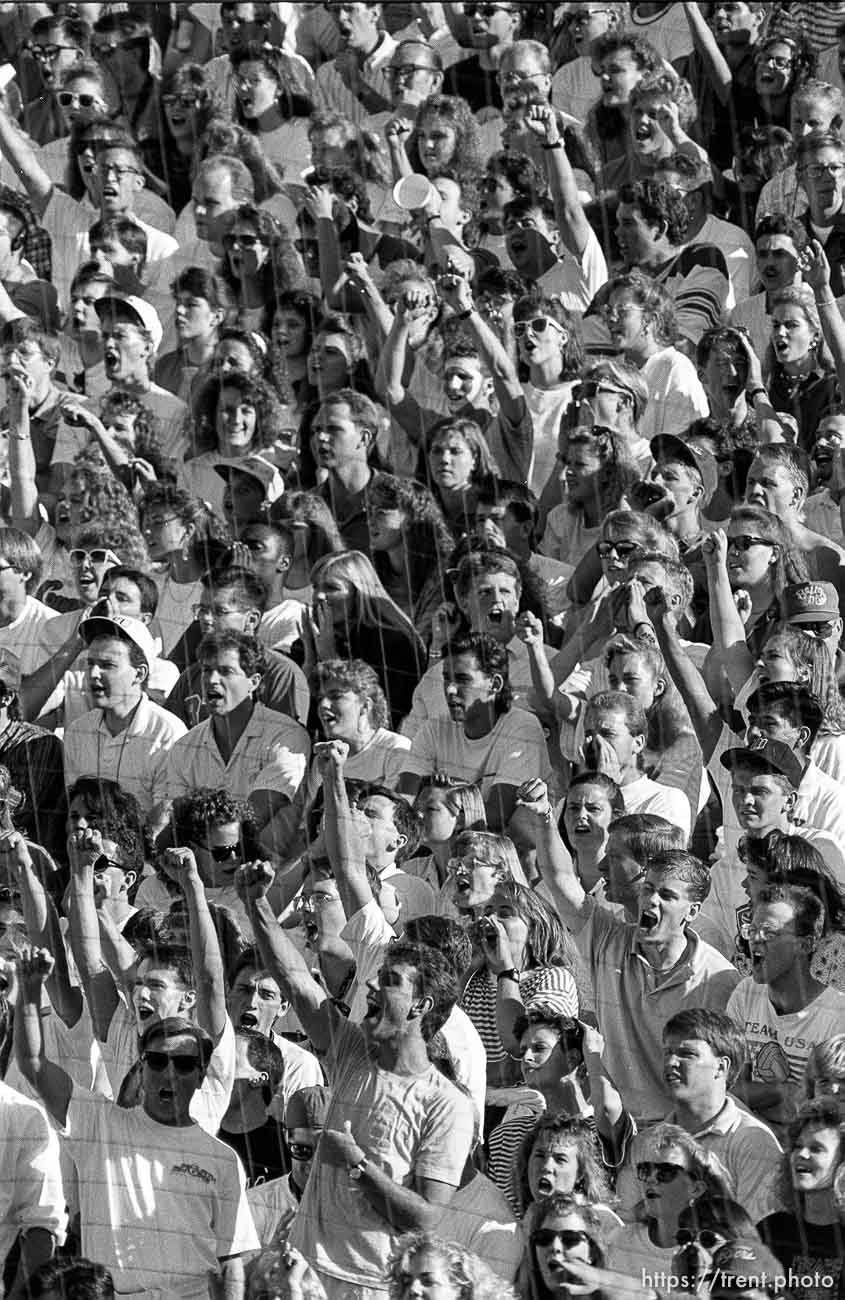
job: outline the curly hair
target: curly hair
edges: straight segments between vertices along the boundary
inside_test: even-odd
[[[569,380],[580,376],[584,367],[584,353],[580,319],[580,313],[568,310],[563,305],[561,298],[555,295],[545,295],[535,290],[519,298],[514,305],[513,314],[514,322],[530,319],[539,313],[554,320],[566,329],[566,336],[561,348],[561,380]]]
[[[116,417],[129,416],[133,418],[131,441],[132,455],[149,461],[158,479],[168,474],[168,458],[165,457],[161,439],[156,429],[154,416],[146,404],[132,394],[113,388],[102,397],[100,405],[100,417],[106,426]]]
[[[317,695],[325,694],[329,689],[354,692],[367,705],[370,722],[375,729],[389,726],[389,712],[386,699],[377,675],[370,665],[359,659],[334,659],[320,662],[317,668]]]
[[[485,175],[492,177],[501,178],[507,181],[516,195],[524,195],[532,197],[548,194],[548,183],[546,178],[532,159],[524,153],[501,150],[489,157],[485,166]]]
[[[578,1116],[570,1116],[560,1113],[547,1113],[542,1115],[524,1137],[517,1152],[515,1164],[515,1182],[518,1192],[520,1213],[524,1214],[533,1201],[529,1183],[529,1165],[532,1152],[538,1139],[545,1136],[576,1148],[578,1169],[573,1194],[589,1203],[606,1202],[610,1196],[610,1189],[603,1165],[597,1155],[594,1129],[587,1121]]]
[[[654,323],[655,338],[664,345],[674,344],[678,336],[673,299],[663,286],[638,268],[613,277],[600,292],[600,306],[607,305],[614,292],[625,292],[630,295],[636,305],[642,308],[644,321]]]
[[[226,215],[226,233],[223,237],[224,254],[221,275],[237,303],[242,300],[242,282],[232,269],[227,243],[228,233],[236,223],[250,224],[256,235],[268,247],[268,256],[259,273],[266,308],[262,324],[265,333],[269,331],[280,294],[287,290],[304,287],[306,278],[302,261],[286,228],[268,212],[247,201]]]
[[[141,520],[152,509],[161,508],[174,515],[185,525],[192,527],[191,548],[195,559],[204,568],[215,567],[226,552],[230,538],[227,526],[205,501],[191,495],[188,491],[170,483],[152,483],[145,491],[138,508],[138,514]]]
[[[665,227],[666,236],[670,244],[677,247],[684,243],[690,223],[690,212],[685,196],[666,182],[648,178],[622,185],[619,192],[619,201],[637,208],[643,220],[649,225]]]
[[[201,662],[214,660],[221,654],[232,651],[237,654],[241,668],[247,676],[266,673],[268,664],[267,655],[263,644],[255,637],[246,633],[232,630],[207,633],[202,639],[197,649],[197,662]]]
[[[687,80],[669,72],[664,68],[660,71],[646,73],[631,92],[629,103],[632,111],[639,103],[657,101],[662,103],[671,102],[678,107],[681,130],[687,132],[697,119],[698,110],[691,86]]]
[[[138,512],[128,491],[109,469],[98,447],[86,447],[74,457],[73,468],[63,486],[60,497],[67,496],[73,487],[87,498],[82,513],[86,516],[81,522],[96,522],[106,528],[118,525],[138,527]]]
[[[549,1219],[575,1215],[581,1218],[585,1226],[590,1244],[590,1263],[599,1267],[605,1266],[606,1250],[603,1223],[592,1206],[583,1204],[574,1195],[563,1193],[554,1193],[539,1204],[533,1227],[534,1233]]]
[[[686,1159],[686,1169],[691,1178],[703,1185],[701,1195],[706,1201],[715,1196],[727,1198],[730,1194],[725,1170],[717,1158],[694,1137],[678,1125],[662,1122],[637,1134],[634,1138],[631,1153],[631,1161],[634,1166],[643,1158],[639,1153],[643,1148],[662,1153],[674,1147],[682,1151]],[[648,1209],[642,1200],[637,1207],[637,1216],[642,1222],[646,1217]]]
[[[458,1300],[515,1300],[515,1292],[475,1254],[455,1242],[447,1241],[428,1232],[419,1231],[405,1234],[395,1244],[387,1266],[388,1292],[389,1300],[401,1300],[405,1294],[404,1265],[407,1258],[424,1253],[439,1257],[444,1262],[450,1283],[457,1292]]]
[[[99,524],[85,524],[74,531],[71,541],[72,548],[90,549],[102,547],[112,550],[122,564],[144,570],[150,565],[146,543],[139,529],[128,520],[119,525],[116,521],[106,526]]]
[[[280,47],[257,41],[249,41],[230,52],[229,60],[234,72],[245,62],[258,62],[277,83],[277,105],[283,118],[309,117],[314,108],[313,98],[302,72],[302,66]],[[243,119],[240,103],[236,100],[235,115],[237,123],[258,134],[258,125]]]
[[[196,63],[186,63],[172,70],[162,79],[161,96],[184,93],[196,95],[197,111],[195,132],[196,138],[200,138],[214,116],[221,112],[222,107],[215,94],[213,83],[208,78],[206,68]],[[161,119],[164,125],[163,144],[169,143],[170,133],[165,114],[161,114]],[[162,149],[162,154],[166,161],[167,149]]]
[[[288,372],[288,362],[277,339],[277,332],[281,313],[295,314],[304,324],[304,353],[310,351],[321,310],[321,301],[319,297],[303,289],[289,289],[278,295],[269,345],[269,373],[276,392],[282,402],[286,404],[294,404],[295,398]]]
[[[69,808],[76,799],[83,804],[89,826],[98,829],[119,845],[129,866],[139,872],[143,870],[146,844],[145,815],[135,796],[117,783],[107,778],[81,777],[70,786],[67,793]]]
[[[458,181],[465,176],[475,176],[482,172],[484,159],[478,124],[470,106],[462,97],[439,94],[430,97],[422,103],[417,111],[415,124],[407,145],[407,153],[414,171],[427,174],[427,170],[420,157],[419,144],[424,124],[432,118],[441,118],[451,126],[456,136],[453,154],[447,165]],[[439,168],[436,174],[443,174]]]
[[[413,480],[382,474],[370,490],[368,497],[368,507],[375,510],[380,508],[399,511],[403,516],[401,529],[406,572],[413,604],[433,575],[443,570],[455,544],[433,494],[427,488]],[[382,580],[390,576],[389,560],[386,554],[378,551],[374,556],[374,566]]]
[[[174,843],[202,843],[211,829],[218,826],[237,823],[245,830],[255,828],[255,817],[250,802],[234,797],[228,790],[203,787],[173,801],[170,818]]]
[[[284,408],[272,386],[259,376],[233,371],[221,376],[214,376],[203,387],[196,401],[194,416],[197,446],[218,447],[217,419],[220,397],[224,388],[234,388],[240,392],[243,403],[252,407],[256,414],[256,426],[250,451],[272,446],[283,434],[289,423]]]
[[[837,1163],[841,1164],[845,1158],[845,1125],[842,1121],[840,1101],[834,1097],[811,1100],[802,1106],[788,1127],[781,1166],[778,1190],[782,1205],[792,1208],[803,1219],[803,1195],[794,1186],[792,1178],[791,1159],[793,1151],[797,1147],[806,1128],[818,1129],[825,1128],[837,1132],[839,1136],[839,1150]]]
[[[198,144],[197,155],[197,167],[204,163],[213,163],[221,156],[238,159],[249,176],[251,193],[241,195],[244,201],[253,199],[259,204],[283,191],[284,183],[283,169],[279,167],[266,155],[258,138],[244,127],[230,121],[227,117],[215,116],[209,122]]]

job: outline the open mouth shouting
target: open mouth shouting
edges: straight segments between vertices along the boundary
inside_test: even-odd
[[[639,928],[642,933],[651,933],[659,924],[660,917],[657,913],[645,909],[640,913],[639,924]]]

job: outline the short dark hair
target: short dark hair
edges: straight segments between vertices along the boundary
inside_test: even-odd
[[[39,39],[54,31],[61,32],[62,39],[76,46],[86,54],[90,54],[91,34],[91,28],[88,22],[82,19],[69,15],[49,14],[34,21],[31,30],[31,36]]]
[[[404,965],[414,969],[417,974],[417,989],[420,997],[431,997],[432,1008],[422,1019],[422,1037],[428,1042],[444,1025],[457,1001],[458,988],[454,970],[447,958],[436,949],[425,944],[416,944],[400,939],[386,950],[383,964],[393,966]]]
[[[263,676],[267,669],[268,663],[265,649],[257,638],[248,634],[231,630],[207,633],[200,643],[197,653],[198,662],[207,662],[228,651],[235,651],[238,655],[241,668],[248,677],[257,673]]]
[[[472,942],[464,925],[450,917],[439,915],[429,915],[410,919],[405,922],[403,937],[411,943],[430,946],[438,950],[450,964],[459,979],[469,971],[472,962],[473,952]]]
[[[781,902],[785,902],[792,906],[795,914],[795,931],[797,936],[812,938],[815,945],[822,936],[824,925],[824,911],[822,903],[818,896],[808,888],[786,884],[770,884],[760,891],[755,906]]]
[[[172,971],[186,990],[195,990],[195,976],[192,955],[186,948],[149,941],[141,945],[138,954],[138,964],[147,959],[158,967]]]
[[[821,727],[824,716],[823,706],[819,698],[804,685],[792,682],[766,682],[758,687],[747,700],[747,707],[750,714],[765,708],[774,708],[794,724],[808,727],[810,734],[808,746],[814,741]]]
[[[114,1300],[115,1293],[112,1275],[104,1265],[77,1256],[51,1259],[41,1265],[28,1276],[27,1285],[30,1296],[35,1300],[47,1295],[60,1295],[65,1300]]]
[[[166,1017],[147,1026],[139,1040],[139,1048],[141,1055],[145,1052],[151,1042],[158,1038],[170,1038],[183,1035],[192,1037],[199,1049],[199,1058],[203,1069],[207,1068],[214,1050],[214,1042],[210,1035],[196,1023],[183,1017]]]
[[[225,590],[231,591],[241,613],[254,608],[263,614],[267,604],[268,594],[266,584],[251,571],[240,566],[233,565],[203,574],[201,581],[204,588],[208,592]]]
[[[647,224],[664,227],[668,241],[674,246],[681,245],[685,240],[690,222],[690,214],[685,196],[665,182],[648,178],[620,186],[619,201],[636,207]]]
[[[672,876],[686,885],[690,901],[696,903],[704,902],[710,891],[711,879],[709,866],[693,854],[683,849],[674,848],[654,854],[646,867],[664,876]]]
[[[142,613],[154,616],[158,608],[159,593],[157,585],[149,575],[136,568],[126,565],[118,565],[111,568],[105,573],[100,588],[100,596],[107,595],[113,580],[123,578],[137,586],[140,594],[140,608]]]
[[[372,797],[381,797],[389,801],[393,808],[393,820],[397,830],[406,837],[407,843],[414,843],[416,835],[416,823],[410,804],[401,796],[387,786],[373,782],[347,780],[350,802],[357,806]]]
[[[497,674],[502,677],[503,684],[498,697],[499,703],[505,711],[510,707],[512,699],[512,691],[509,678],[510,660],[508,648],[484,633],[465,633],[453,637],[443,649],[443,659],[448,660],[462,654],[471,655],[475,658],[481,671],[492,677]]]
[[[101,830],[120,847],[126,861],[127,869],[143,871],[145,856],[145,817],[136,797],[113,780],[88,776],[77,778],[67,791],[68,805],[78,798],[84,803],[88,818],[95,818]]]
[[[723,1012],[702,1008],[692,1008],[678,1012],[667,1020],[663,1028],[663,1042],[670,1036],[698,1039],[708,1044],[715,1055],[728,1058],[730,1062],[727,1081],[729,1088],[736,1081],[747,1059],[747,1047],[744,1031],[732,1018]]]
[[[648,724],[645,712],[630,696],[623,692],[607,690],[599,693],[589,699],[585,708],[623,714],[627,728],[632,736],[647,735]]]
[[[219,275],[203,267],[189,266],[182,270],[171,282],[171,292],[174,297],[181,291],[206,300],[212,308],[229,310],[233,304],[232,296],[226,281]]]
[[[754,244],[763,237],[783,234],[791,238],[798,252],[807,245],[808,239],[807,229],[801,221],[784,212],[774,212],[764,216],[756,223],[753,234]]]

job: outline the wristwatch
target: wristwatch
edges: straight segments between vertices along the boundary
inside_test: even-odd
[[[369,1163],[367,1156],[363,1156],[361,1160],[355,1165],[348,1168],[348,1175],[351,1181],[358,1181],[366,1170]]]

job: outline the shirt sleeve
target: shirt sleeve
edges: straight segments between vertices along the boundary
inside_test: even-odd
[[[251,793],[261,790],[280,791],[293,801],[304,780],[308,764],[310,745],[305,735],[302,749],[294,748],[291,739],[280,740],[268,746],[267,760],[253,780]]]
[[[447,1184],[455,1188],[459,1186],[465,1163],[474,1139],[475,1125],[474,1107],[467,1097],[453,1089],[454,1096],[440,1094],[427,1109],[414,1164],[415,1175]]]
[[[245,1173],[241,1162],[234,1153],[231,1165],[232,1179],[221,1192],[214,1224],[217,1244],[216,1250],[219,1260],[259,1249],[261,1244],[257,1235],[247,1199]]]
[[[64,1239],[67,1223],[67,1217],[60,1165],[59,1141],[45,1114],[34,1105],[22,1108],[9,1104],[8,1116],[14,1115],[15,1131],[3,1134],[3,1158],[4,1178],[12,1182],[14,1189],[8,1211],[22,1232],[38,1227],[48,1231],[61,1243]]]
[[[435,728],[431,722],[424,722],[414,736],[409,750],[403,753],[401,759],[401,770],[403,774],[407,773],[418,776],[426,776],[437,770],[437,749]]]

